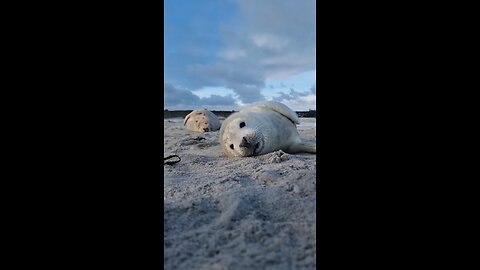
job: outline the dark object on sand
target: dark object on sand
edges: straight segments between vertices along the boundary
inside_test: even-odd
[[[164,159],[164,165],[172,165],[181,161],[181,158],[177,155],[171,155],[165,158]],[[173,158],[173,157],[177,157],[179,159],[176,161],[166,161],[165,163],[165,160]]]

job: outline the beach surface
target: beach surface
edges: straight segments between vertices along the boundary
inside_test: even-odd
[[[279,151],[260,156],[237,158],[226,157],[222,153],[219,141],[219,131],[204,133],[195,133],[185,129],[181,118],[164,119],[164,157],[176,154],[182,159],[174,165],[164,165],[164,268],[168,270],[181,269],[215,270],[220,269],[316,269],[316,156],[312,154],[289,154]],[[297,127],[303,141],[316,145],[316,118],[300,118],[301,124]]]

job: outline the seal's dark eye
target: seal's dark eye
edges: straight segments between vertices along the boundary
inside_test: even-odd
[[[243,128],[245,126],[245,122],[241,122],[239,126],[241,127],[239,128]]]
[[[233,151],[234,148],[234,144],[231,144],[230,147]]]

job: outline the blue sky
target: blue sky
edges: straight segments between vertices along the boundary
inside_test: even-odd
[[[236,110],[242,105],[262,100],[276,100],[284,103],[294,110],[316,109],[316,25],[316,0],[164,0],[164,108],[168,110],[205,108],[212,110]]]

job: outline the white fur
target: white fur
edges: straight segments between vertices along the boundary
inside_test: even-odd
[[[303,152],[316,153],[316,149],[312,146],[308,146],[302,143],[298,134],[296,127],[296,123],[300,123],[297,114],[283,104],[271,101],[267,101],[253,104],[244,108],[237,113],[230,115],[223,123],[220,130],[220,144],[225,155],[230,156],[246,156],[261,155],[278,150],[282,150],[289,153],[296,153]],[[240,128],[241,123],[246,124]],[[230,148],[232,144],[234,149]]]

